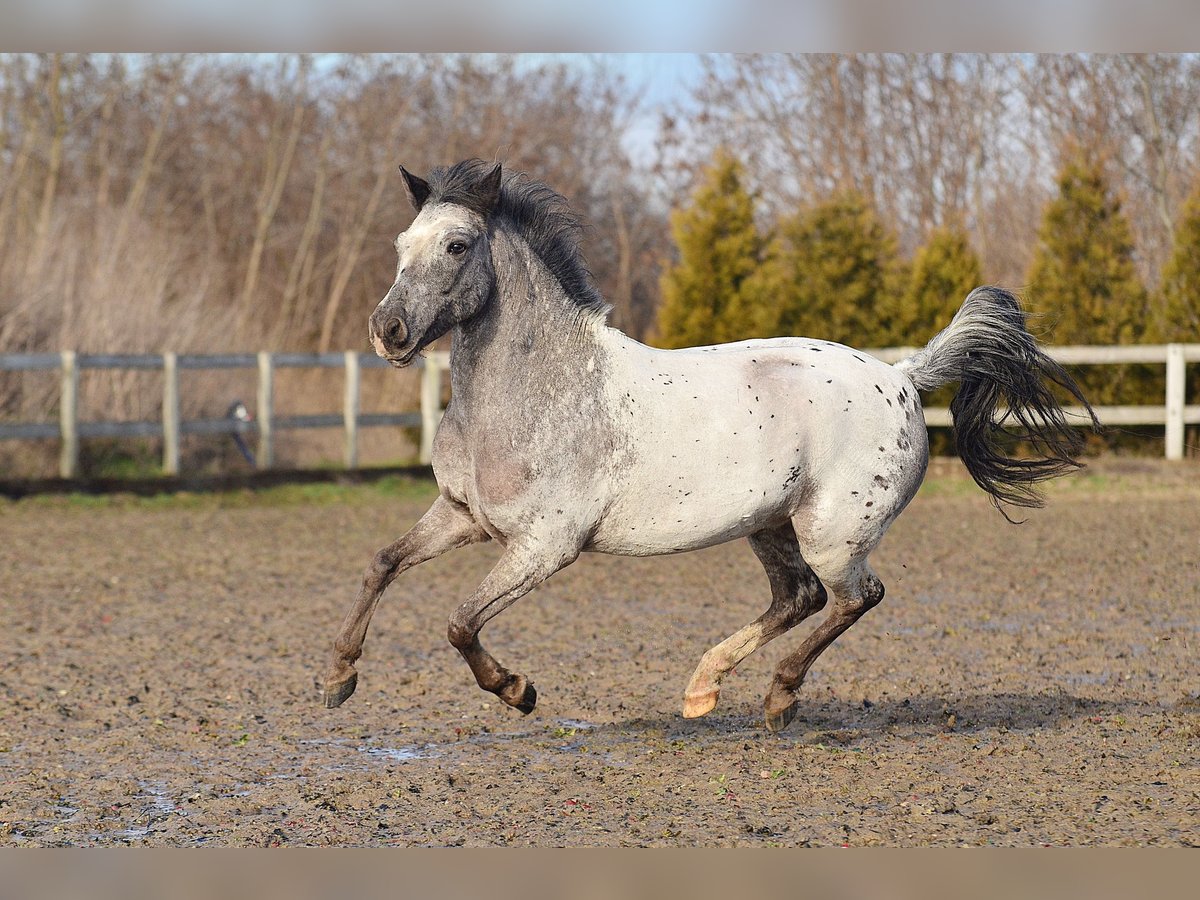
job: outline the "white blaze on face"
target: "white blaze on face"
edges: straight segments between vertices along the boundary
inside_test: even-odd
[[[451,234],[455,232],[464,233],[475,223],[473,214],[462,207],[450,204],[441,204],[421,211],[407,231],[398,236],[396,244],[399,256],[398,270],[402,271],[416,261],[429,258],[435,254],[441,253]]]

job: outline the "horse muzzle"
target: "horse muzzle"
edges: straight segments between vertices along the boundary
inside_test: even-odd
[[[409,345],[410,330],[403,317],[395,310],[381,306],[369,317],[369,337],[377,354],[391,362],[402,364],[407,362],[414,354],[417,348]]]

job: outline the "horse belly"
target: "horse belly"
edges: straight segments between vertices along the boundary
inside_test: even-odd
[[[686,433],[661,452],[644,454],[638,472],[629,477],[597,527],[588,549],[624,555],[653,555],[694,550],[733,540],[787,520],[797,508],[804,490],[804,455],[791,434],[787,440],[769,441],[757,433],[754,438],[711,432],[702,437],[687,437]]]

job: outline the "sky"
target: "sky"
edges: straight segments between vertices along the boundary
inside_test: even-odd
[[[641,108],[623,139],[624,148],[634,162],[645,163],[651,159],[658,134],[661,112],[665,107],[686,105],[693,89],[698,86],[703,76],[702,58],[699,53],[613,53],[591,54],[541,53],[522,54],[522,58],[533,64],[551,61],[561,61],[570,65],[591,66],[600,62],[622,75],[632,90],[641,96]]]

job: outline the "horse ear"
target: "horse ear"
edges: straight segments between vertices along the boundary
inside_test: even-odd
[[[419,213],[429,196],[431,191],[429,184],[424,180],[410,173],[401,165],[399,169],[404,179],[407,192],[414,209]]]
[[[480,208],[485,214],[490,213],[499,200],[502,177],[502,165],[497,163],[482,179],[476,187],[476,194]]]

